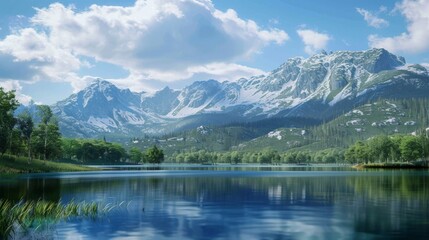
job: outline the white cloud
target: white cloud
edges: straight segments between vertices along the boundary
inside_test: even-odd
[[[15,94],[16,98],[21,104],[28,105],[32,99],[31,97],[22,93],[22,87],[19,82],[20,81],[12,80],[8,80],[4,81],[0,81],[0,87],[1,87],[6,91],[10,91],[15,90]]]
[[[78,58],[82,56],[120,66],[130,72],[128,79],[134,78],[137,86],[143,80],[157,80],[169,82],[186,79],[201,73],[221,78],[229,78],[263,72],[260,70],[237,65],[236,61],[245,60],[259,52],[268,44],[282,44],[290,38],[287,33],[277,28],[263,29],[253,21],[241,19],[234,10],[230,9],[224,12],[215,8],[210,0],[137,0],[134,5],[129,7],[93,5],[82,11],[78,11],[72,6],[67,7],[59,3],[55,3],[46,8],[38,9],[36,14],[30,18],[31,26],[13,32],[0,42],[0,71],[7,65],[28,69],[28,75],[20,76],[15,72],[15,80],[37,81],[41,79],[70,82],[75,90],[81,89],[92,77],[78,76],[79,70],[88,66]],[[131,80],[128,87],[133,87]]]
[[[310,55],[315,54],[316,52],[326,48],[326,47],[328,43],[331,38],[328,34],[320,33],[316,31],[309,29],[298,29],[297,32],[303,42],[304,42],[305,46],[305,52]]]
[[[402,2],[396,5],[395,10],[399,11],[405,18],[407,22],[407,32],[402,33],[399,35],[391,37],[381,37],[377,35],[370,35],[368,38],[370,47],[383,48],[393,52],[404,52],[421,53],[429,49],[429,1],[425,0],[403,0]]]
[[[377,28],[385,27],[389,25],[389,22],[384,19],[380,18],[375,14],[370,12],[370,11],[360,8],[356,8],[357,12],[364,17],[364,19],[368,24],[370,26]],[[382,6],[381,8],[380,6],[380,12],[382,12],[386,11],[386,8]]]
[[[214,63],[209,65],[195,67],[190,69],[194,74],[200,73],[204,73],[212,76],[216,76],[223,80],[227,80],[232,81],[237,80],[240,78],[247,78],[253,76],[267,74],[259,69],[252,68],[245,66],[237,64]]]
[[[87,10],[78,11],[72,6],[67,7],[59,3],[55,3],[46,8],[36,9],[37,13],[32,17],[28,18],[31,25],[19,28],[11,28],[11,33],[0,41],[0,81],[19,81],[34,82],[42,80],[70,82],[75,92],[82,89],[97,76],[80,76],[79,71],[90,66],[80,58],[93,58],[96,62],[105,62],[119,66],[129,71],[130,75],[124,79],[109,79],[116,83],[122,81],[122,86],[137,89],[149,84],[143,84],[148,81],[165,82],[173,82],[191,79],[197,75],[229,80],[264,73],[260,70],[236,64],[237,61],[245,60],[258,53],[268,44],[282,44],[289,39],[288,34],[282,30],[274,28],[264,29],[258,26],[255,21],[241,19],[233,9],[223,11],[216,9],[210,0],[136,0],[135,4],[128,7],[92,5]]]
[[[81,66],[79,59],[70,52],[70,50],[60,48],[52,43],[47,35],[43,32],[39,33],[34,28],[25,28],[5,37],[0,43],[0,79],[10,78],[16,80],[37,81],[43,79],[47,79],[55,81],[62,81],[68,78],[70,72],[78,70]]]

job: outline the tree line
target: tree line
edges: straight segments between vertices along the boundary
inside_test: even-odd
[[[155,145],[149,148],[144,152],[143,152],[136,148],[132,148],[127,152],[120,144],[108,142],[104,140],[84,139],[63,139],[62,142],[63,159],[74,162],[82,163],[103,164],[108,163],[115,164],[127,162],[138,163],[149,163],[156,164],[161,163],[164,159],[164,155],[163,150],[160,149]]]
[[[376,162],[380,163],[393,162],[407,162],[426,159],[429,157],[429,140],[428,135],[424,133],[419,136],[406,135],[382,136],[377,136],[366,141],[359,141],[349,147],[346,151],[344,155],[345,160],[352,163],[372,163]]]
[[[219,152],[210,152],[205,150],[181,152],[172,154],[167,160],[170,162],[179,163],[198,163],[203,164],[226,163],[236,164],[243,163],[273,164],[292,163],[298,164],[305,163],[339,163],[344,162],[344,150],[340,149],[327,149],[319,151],[289,151],[282,153],[270,148],[267,148],[259,152],[243,152],[239,151]]]
[[[317,163],[372,163],[377,162],[381,163],[388,162],[406,162],[429,159],[429,137],[427,132],[422,134],[417,136],[409,135],[396,135],[390,136],[384,135],[376,136],[365,141],[358,141],[347,148],[330,148],[316,151],[306,150],[291,150],[282,153],[272,149],[267,148],[259,152],[242,152],[238,151],[218,152],[210,152],[205,150],[176,152],[168,158],[168,162],[183,163],[198,163],[202,164],[211,163],[229,163],[233,164],[246,163],[273,164],[292,163],[296,164]]]

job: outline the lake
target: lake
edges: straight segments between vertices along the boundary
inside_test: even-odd
[[[108,204],[116,206],[113,210],[94,219],[74,218],[59,222],[35,231],[30,231],[28,237],[38,237],[60,239],[275,239],[414,239],[426,239],[429,235],[429,170],[399,170],[357,171],[347,167],[301,166],[294,167],[253,165],[249,166],[205,166],[161,165],[160,167],[148,166],[128,166],[122,167],[108,166],[110,170],[101,172],[36,174],[23,175],[13,180],[0,180],[0,198],[18,201],[20,199],[42,199],[52,201],[96,201],[103,205]]]

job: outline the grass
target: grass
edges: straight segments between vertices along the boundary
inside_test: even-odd
[[[73,164],[65,163],[60,163],[40,160],[34,159],[29,163],[28,158],[24,157],[20,157],[8,155],[4,155],[0,157],[0,174],[4,175],[5,174],[31,173],[54,172],[65,172],[80,171],[84,171],[95,170],[92,168],[86,167]]]
[[[47,223],[59,221],[71,217],[95,217],[100,213],[109,211],[109,208],[105,208],[101,209],[97,203],[90,203],[82,202],[78,203],[72,202],[65,204],[43,201],[42,200],[34,201],[21,202],[14,204],[7,200],[0,200],[0,239],[6,239],[11,238],[20,230],[26,230],[30,228],[37,228]]]

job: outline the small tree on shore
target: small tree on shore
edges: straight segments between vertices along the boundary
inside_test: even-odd
[[[158,164],[164,161],[164,154],[162,149],[159,149],[156,145],[152,147],[148,149],[147,149],[146,153],[146,157],[149,163],[156,164]]]

